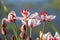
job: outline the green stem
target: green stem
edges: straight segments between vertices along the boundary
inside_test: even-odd
[[[22,40],[24,40],[23,38]]]
[[[43,34],[46,26],[46,22],[44,22],[43,27],[43,28],[42,32],[43,30]]]
[[[40,40],[43,40],[44,31],[46,26],[46,21],[44,21],[42,32],[42,35]]]
[[[8,40],[7,36],[5,34],[4,38],[5,36],[5,40]]]
[[[32,35],[32,27],[30,27],[30,38]]]
[[[26,21],[26,31],[25,40],[26,40],[27,36],[28,28],[28,21]]]
[[[28,31],[28,21],[26,21],[26,35]]]
[[[18,40],[18,30],[16,22],[14,21],[16,32],[16,37]]]
[[[49,27],[50,27],[55,31],[53,32],[58,32],[60,35],[60,33],[55,27],[52,22],[48,22]]]

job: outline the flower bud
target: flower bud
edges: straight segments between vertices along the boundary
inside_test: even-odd
[[[20,38],[24,39],[25,37],[25,32],[21,32],[20,34]]]
[[[28,15],[28,11],[29,10],[25,9],[23,11],[22,9],[22,14],[27,15]]]
[[[3,26],[1,30],[2,35],[6,35],[7,33],[5,28]]]
[[[5,29],[6,25],[5,20],[2,20],[2,27],[4,27]]]
[[[28,10],[27,9],[23,9],[25,10],[21,10],[23,11],[21,12],[24,17],[27,18],[29,15],[30,14]]]
[[[39,40],[38,36],[36,39],[37,40]]]
[[[16,15],[14,11],[12,11],[8,14],[8,18],[9,22],[11,22],[15,21],[14,17],[16,17]]]
[[[11,40],[16,40],[16,37],[13,35],[12,34]]]
[[[26,26],[24,25],[21,26],[21,31],[24,32],[26,31]]]
[[[43,21],[46,21],[47,20],[46,17],[47,16],[47,12],[43,11],[41,12],[40,13],[41,17]]]
[[[31,40],[31,37],[28,36],[26,40]]]

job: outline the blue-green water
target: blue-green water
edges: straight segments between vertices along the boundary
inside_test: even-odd
[[[17,16],[22,16],[20,12],[21,12],[21,10],[23,10],[23,9],[27,9],[32,12],[31,13],[37,12],[40,13],[41,10],[44,11],[48,12],[48,14],[56,15],[57,16],[56,19],[54,21],[52,21],[55,27],[60,31],[60,27],[59,26],[60,26],[60,9],[58,9],[53,7],[47,7],[52,5],[52,0],[4,0],[4,2],[10,12],[11,10],[14,10],[16,12]],[[36,36],[39,36],[39,32],[38,32],[42,27],[39,26],[39,27],[33,29],[33,37],[32,38],[34,39]],[[0,11],[0,22],[2,18],[7,17],[6,15],[5,16],[3,10],[2,10],[2,7],[0,7],[0,9],[1,11]],[[7,35],[8,36],[9,40],[12,40],[10,38],[13,33],[11,32],[11,30],[8,30],[8,34]],[[51,28],[47,27],[45,31],[48,32],[49,31],[53,34],[55,33],[53,31]],[[17,21],[17,24],[18,26],[21,26],[21,22],[20,21]],[[0,34],[0,38],[2,38],[2,40],[4,40],[3,36]],[[37,32],[36,30],[38,30]],[[39,30],[38,29],[39,28]],[[35,30],[35,29],[37,29]]]

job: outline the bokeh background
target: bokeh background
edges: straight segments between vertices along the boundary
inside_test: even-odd
[[[6,17],[7,19],[7,14],[4,10],[4,6],[6,6],[8,10],[9,13],[12,9],[13,10],[16,12],[17,16],[23,16],[21,14],[21,10],[26,9],[27,9],[32,13],[36,12],[40,13],[40,11],[46,11],[48,14],[55,15],[57,16],[55,20],[53,22],[52,20],[54,27],[55,25],[56,30],[57,28],[60,33],[60,0],[5,0],[0,0],[0,30],[1,28],[1,22],[2,18]],[[39,32],[42,27],[43,26],[39,26],[33,29],[33,34],[32,39],[34,40],[35,38],[39,36]],[[45,32],[46,32],[50,31],[54,36],[54,32],[52,28],[47,25],[46,29],[45,27]],[[11,40],[10,37],[11,39],[11,35],[14,33],[10,30],[8,30],[8,34],[7,35],[9,39],[10,40]],[[22,24],[21,21],[16,21],[16,22],[19,28]],[[0,32],[0,38],[2,38],[2,40],[4,40],[3,35],[1,35],[1,30]],[[11,27],[10,26],[13,24],[9,24],[7,29]],[[1,1],[2,1],[4,2],[2,3]],[[18,35],[20,32],[19,30],[19,32]],[[47,24],[48,24],[48,23],[47,22]]]

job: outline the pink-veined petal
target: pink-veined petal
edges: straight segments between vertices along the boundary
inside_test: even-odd
[[[42,15],[41,16],[41,20],[43,21],[47,21],[47,14],[46,16]]]
[[[50,15],[48,16],[47,17],[47,21],[51,21],[55,19],[57,17],[54,15]]]
[[[35,27],[41,24],[40,21],[41,20],[33,19],[29,19],[28,24],[28,25],[30,28],[32,24],[32,27]]]
[[[26,25],[26,22],[23,20],[21,20],[22,24]]]
[[[11,11],[9,15],[11,15],[16,16],[16,15],[15,11]]]
[[[13,17],[14,16],[10,15],[9,14],[8,19],[11,23],[12,22],[14,21]]]
[[[58,39],[60,39],[60,36],[58,32],[56,32],[54,36],[55,37]]]
[[[4,18],[2,20],[2,27],[6,27],[6,22],[9,22],[8,19]]]
[[[16,15],[14,11],[11,11],[8,15],[8,20],[11,22],[15,21],[13,20],[15,19],[13,19]]]
[[[41,17],[39,16],[37,16],[32,19],[36,19],[42,21]]]
[[[33,18],[39,15],[38,14],[36,11],[35,13],[30,15],[29,18]]]
[[[41,10],[40,15],[47,16],[47,12],[43,11],[42,12]]]
[[[9,22],[7,18],[3,18],[2,21],[2,25],[3,23],[3,21]]]
[[[45,34],[44,35],[44,39],[46,40],[48,36],[48,35],[52,34],[49,32]]]
[[[14,17],[14,19],[19,20],[24,20],[24,17]]]
[[[53,38],[52,34],[50,34],[47,36],[47,40],[50,40],[50,38]]]

